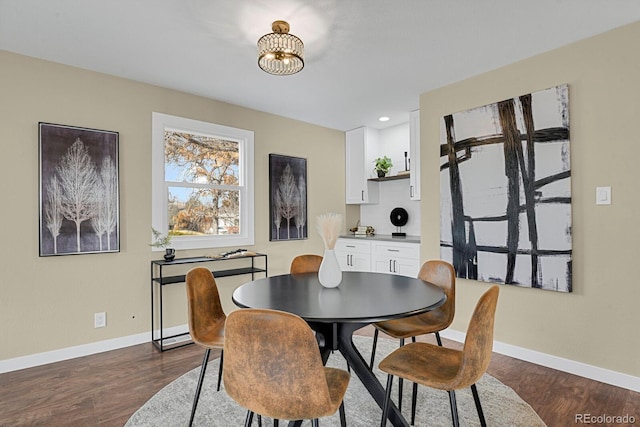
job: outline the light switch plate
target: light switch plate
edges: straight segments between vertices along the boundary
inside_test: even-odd
[[[596,204],[599,205],[610,205],[611,203],[611,188],[612,187],[609,186],[605,187],[597,187],[596,190]]]

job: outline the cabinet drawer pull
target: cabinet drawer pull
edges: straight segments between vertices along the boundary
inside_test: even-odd
[[[354,248],[357,246],[353,245],[345,245],[346,247],[350,248]]]
[[[387,251],[394,252],[400,252],[400,250],[398,249],[389,249],[388,247]]]

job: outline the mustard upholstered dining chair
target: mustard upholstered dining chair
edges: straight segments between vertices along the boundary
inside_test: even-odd
[[[449,327],[454,318],[455,310],[455,285],[456,281],[455,270],[450,263],[440,260],[429,260],[423,264],[418,274],[418,278],[442,288],[447,298],[445,303],[436,309],[419,315],[379,322],[374,324],[375,328],[370,364],[370,368],[373,369],[379,331],[400,340],[400,346],[404,345],[405,339],[411,337],[415,343],[415,336],[434,333],[438,344],[442,346],[439,332]],[[398,407],[402,408],[402,381],[399,381],[399,398]],[[415,420],[412,416],[411,424]],[[416,400],[414,395],[412,400]]]
[[[240,309],[229,314],[226,325],[224,381],[227,394],[239,404],[248,409],[245,427],[250,426],[254,413],[273,418],[276,426],[278,420],[300,420],[311,419],[314,426],[318,426],[318,418],[331,415],[340,410],[341,427],[346,425],[343,401],[350,377],[346,371],[323,366],[317,342],[312,331],[306,322],[296,315],[281,311],[261,309]]]
[[[381,423],[381,427],[386,425],[388,405],[390,399],[393,380],[393,375],[414,382],[414,400],[418,384],[447,391],[449,395],[453,425],[459,426],[455,390],[471,387],[472,392],[481,425],[486,426],[484,415],[475,383],[483,376],[487,369],[492,355],[495,312],[500,288],[495,284],[481,296],[476,306],[469,323],[463,349],[457,350],[422,342],[411,343],[397,349],[380,362],[379,369],[388,374],[386,392]]]
[[[296,256],[292,261],[290,268],[290,274],[299,274],[317,272],[319,271],[320,265],[323,259],[321,255],[308,254]]]
[[[226,315],[223,310],[215,280],[211,271],[203,267],[196,267],[187,272],[185,283],[187,292],[189,329],[191,337],[195,343],[206,348],[190,416],[189,426],[192,425],[211,349],[221,349],[220,366],[218,377],[217,389],[219,392],[222,377],[225,334],[225,327]]]

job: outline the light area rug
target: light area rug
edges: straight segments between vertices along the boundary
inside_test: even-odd
[[[163,388],[130,417],[124,427],[171,426],[187,426],[200,369],[200,366],[188,372]],[[534,427],[546,426],[533,409],[510,388],[486,373],[477,384],[479,394],[488,426]],[[193,426],[210,426],[219,427],[242,426],[246,415],[246,410],[238,405],[224,392],[224,388],[216,392],[219,358],[209,362]],[[370,427],[380,425],[381,410],[354,373],[351,378],[344,401],[348,427]],[[415,426],[452,426],[448,396],[446,392],[419,386]],[[470,389],[456,391],[460,426],[480,426],[479,420]],[[380,337],[376,353],[376,364],[386,355],[398,347],[398,341]],[[369,360],[372,341],[369,337],[354,336],[354,341],[365,360]],[[405,381],[403,393],[403,414],[410,422],[411,383]],[[338,352],[333,352],[326,365],[346,369],[346,362]],[[320,426],[340,426],[338,413],[332,416],[320,419]],[[382,385],[386,385],[386,374],[376,368],[375,372]],[[392,398],[397,402],[398,380],[394,378]],[[263,426],[273,426],[272,419],[263,419]],[[303,426],[309,425],[309,421],[304,421]],[[280,426],[287,425],[281,420]]]

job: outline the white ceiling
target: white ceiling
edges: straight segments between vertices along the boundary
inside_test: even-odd
[[[408,112],[419,107],[419,94],[620,26],[640,20],[640,1],[634,0],[213,0],[0,0],[0,49],[183,91],[340,130],[347,130],[363,125],[380,128],[408,121]],[[306,53],[305,68],[294,76],[271,76],[257,67],[256,41],[262,35],[271,31],[271,22],[278,19],[288,20],[293,34],[304,40]],[[384,125],[375,120],[383,114],[392,119]]]

